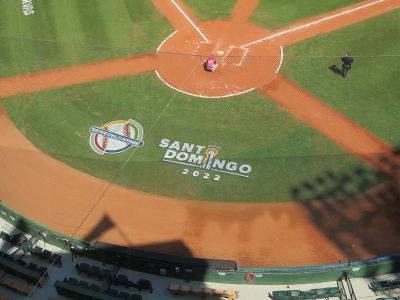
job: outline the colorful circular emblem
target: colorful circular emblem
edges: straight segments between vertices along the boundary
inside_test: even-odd
[[[90,134],[89,143],[92,149],[97,153],[102,155],[106,153],[109,154],[116,154],[127,150],[132,147],[140,147],[144,145],[143,138],[143,129],[140,123],[134,120],[131,119],[127,120],[118,120],[107,123],[100,127],[92,126],[89,130]]]

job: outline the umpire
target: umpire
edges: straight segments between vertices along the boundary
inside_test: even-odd
[[[348,52],[346,55],[341,58],[342,62],[343,62],[342,67],[342,74],[343,78],[346,78],[348,72],[351,68],[351,64],[353,63],[353,59]]]

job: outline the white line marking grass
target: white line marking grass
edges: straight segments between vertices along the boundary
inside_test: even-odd
[[[164,80],[161,76],[157,70],[156,69],[155,73],[160,80],[166,85],[172,89],[179,92],[187,95],[201,98],[214,99],[224,98],[231,97],[247,93],[254,90],[256,88],[251,88],[247,90],[235,93],[228,94],[220,96],[210,96],[195,94],[184,91],[177,88],[173,86]]]
[[[361,9],[386,1],[387,0],[378,0],[373,2],[351,9],[334,15],[327,17],[323,18],[319,20],[302,25],[285,31],[279,32],[269,36],[260,39],[246,44],[241,46],[242,47],[247,47],[276,37],[279,36],[295,31],[314,25],[323,22],[343,15],[348,14]]]
[[[170,0],[190,23],[194,28],[200,35],[204,40],[206,42],[208,42],[208,40],[205,36],[200,30],[189,17],[177,4],[174,0]]]
[[[166,41],[170,38],[176,33],[177,33],[177,30],[176,30],[173,32],[163,40],[159,46],[156,51],[157,54],[161,48]]]
[[[188,163],[180,162],[166,159],[162,159],[163,162],[166,162],[181,165],[193,167],[198,168],[204,169],[197,165],[196,165]],[[248,178],[249,176],[247,175],[225,171],[213,168],[209,169],[205,169],[203,170],[208,170],[223,173],[238,176]]]
[[[279,71],[282,65],[284,57],[283,48],[283,46],[281,46],[280,49],[280,62],[275,72],[276,75]]]
[[[188,163],[175,161],[167,159],[166,160],[165,158],[161,160],[164,162],[165,162],[177,164],[187,166],[193,167],[197,167],[197,168],[200,166]]]

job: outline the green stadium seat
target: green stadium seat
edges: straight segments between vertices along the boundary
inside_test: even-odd
[[[6,241],[9,241],[10,239],[10,235],[7,233],[3,231],[0,233],[0,239],[2,239]]]
[[[396,289],[400,288],[400,279],[394,279],[396,280],[392,280],[391,283],[391,287],[392,289]]]
[[[292,300],[301,299],[301,291],[299,290],[285,290],[283,291],[274,291],[272,294],[274,299],[277,300]]]
[[[274,299],[277,300],[289,300],[290,298],[290,291],[286,290],[282,291],[273,291],[272,294]]]
[[[79,281],[78,286],[85,289],[89,289],[89,283],[85,281]]]
[[[337,287],[332,287],[328,289],[328,297],[336,297],[340,298],[342,294],[342,291]]]
[[[58,281],[57,281],[53,284],[56,288],[58,294],[69,298],[76,299],[86,299],[109,300],[118,300],[118,293],[113,295],[106,294],[87,288],[83,288],[79,286],[70,284],[66,282]]]
[[[380,292],[390,291],[391,289],[391,281],[387,280],[385,281],[379,281],[371,282],[370,286],[372,291],[377,295]]]
[[[305,300],[311,300],[316,299],[316,295],[314,291],[302,291],[301,294],[301,298]]]
[[[315,293],[316,297],[316,299],[320,299],[329,298],[329,289],[327,288],[322,288],[318,289],[311,289],[311,291]]]

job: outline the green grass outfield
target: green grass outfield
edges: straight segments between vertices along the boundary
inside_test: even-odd
[[[135,0],[114,0],[110,1],[92,0],[33,0],[35,14],[24,16],[21,1],[0,0],[0,76],[7,76],[63,66],[78,64],[124,56],[136,55],[142,53],[153,52],[167,35],[173,31],[168,22],[153,6],[151,1]]]
[[[88,146],[89,128],[94,125],[100,126],[114,120],[133,118],[141,123],[145,132],[145,145],[136,151],[116,180],[118,184],[153,193],[191,199],[229,201],[279,201],[290,200],[293,196],[292,189],[305,186],[307,190],[297,199],[334,196],[340,194],[352,193],[375,184],[374,172],[356,158],[339,149],[336,145],[283,111],[275,104],[256,92],[225,99],[215,100],[196,98],[178,93],[167,87],[152,73],[139,75],[9,98],[2,102],[16,126],[38,147],[52,156],[74,167],[98,177],[110,180],[132,153],[133,149],[117,155],[98,155]],[[182,174],[184,167],[161,162],[165,150],[157,146],[162,138],[201,145],[218,144],[222,149],[219,158],[249,164],[254,168],[249,178],[244,178],[222,174],[220,182],[192,176],[193,168],[188,176]],[[351,177],[357,169],[363,169],[374,178],[367,183],[361,178]],[[341,180],[326,180],[311,188],[318,178],[327,174]],[[165,112],[160,113],[173,98]],[[345,183],[340,179],[347,178]]]
[[[182,0],[191,10],[194,14],[198,20],[226,19],[230,17],[233,8],[237,0],[220,0],[216,1],[208,0]]]
[[[318,97],[330,106],[369,130],[373,133],[396,147],[400,147],[400,89],[399,84],[400,56],[400,8],[377,17],[341,30],[334,32],[285,48],[285,58],[282,70],[285,75]],[[347,79],[343,79],[328,68],[333,65],[341,67],[340,56],[349,51],[353,54],[355,61]]]
[[[296,21],[318,15],[350,5],[361,1],[363,0],[284,0],[260,0],[259,4],[252,16],[251,21],[255,23],[271,29],[276,29],[290,24]]]
[[[329,0],[260,0],[260,1],[251,18],[250,21],[270,29],[276,29],[302,19],[318,15],[362,1],[363,0],[337,0],[333,1]],[[237,0],[220,0],[216,1],[212,0],[183,0],[199,20],[226,19],[230,17],[233,8]]]

